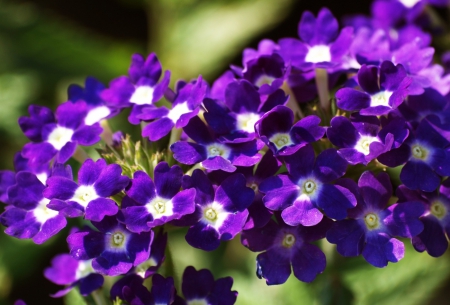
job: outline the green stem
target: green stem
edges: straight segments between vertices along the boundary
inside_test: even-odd
[[[103,293],[102,289],[98,289],[91,293],[91,294],[93,298],[96,305],[106,305],[110,303],[106,300],[106,299]]]
[[[112,146],[113,142],[113,133],[107,120],[102,120],[100,123],[100,124],[103,129],[103,131],[101,135],[102,140],[109,146]]]
[[[182,128],[173,128],[171,132],[168,148],[169,152],[170,150],[170,146],[174,143],[180,140],[182,132]]]
[[[289,101],[288,99],[287,107],[291,109],[294,113],[294,116],[299,120],[303,118],[305,116],[304,115],[300,107],[298,102],[295,98],[295,96],[287,82],[284,82],[282,88],[289,96]]]
[[[326,70],[321,68],[316,68],[315,71],[315,75],[316,85],[319,97],[320,105],[323,110],[327,113],[331,112],[330,111],[330,96],[328,88],[328,75]]]

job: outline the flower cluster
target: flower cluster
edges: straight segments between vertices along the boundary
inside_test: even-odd
[[[450,136],[450,77],[442,66],[432,63],[431,40],[422,23],[426,4],[441,5],[439,1],[377,1],[372,6],[372,15],[347,18],[343,29],[328,9],[322,8],[316,17],[310,12],[303,12],[298,28],[298,38],[284,38],[277,42],[262,40],[257,50],[244,49],[242,67],[232,67],[210,85],[200,76],[188,82],[178,81],[173,90],[169,87],[171,71],[164,71],[156,55],[133,55],[128,75],[113,79],[107,87],[90,77],[84,87],[73,85],[68,90],[68,101],[60,105],[54,113],[45,107],[29,106],[29,116],[19,118],[19,125],[30,141],[14,158],[15,172],[0,171],[0,199],[7,204],[0,221],[8,235],[41,244],[67,226],[67,218],[82,218],[87,225],[73,230],[67,238],[69,253],[56,256],[44,275],[53,282],[66,287],[53,296],[60,297],[76,286],[84,297],[102,286],[104,276],[124,276],[111,288],[111,299],[136,304],[234,304],[237,296],[230,277],[214,280],[210,271],[189,267],[184,271],[181,291],[185,299],[177,295],[173,274],[159,274],[166,257],[168,227],[186,227],[186,243],[195,248],[211,251],[240,234],[242,244],[257,255],[256,274],[270,285],[285,283],[292,271],[299,281],[312,282],[326,267],[326,256],[314,242],[323,239],[336,246],[337,253],[347,257],[362,255],[367,262],[378,268],[403,259],[405,248],[399,237],[410,239],[415,249],[437,257],[447,250],[450,219]],[[107,119],[130,107],[129,123],[142,125],[143,143],[134,143],[120,132],[112,134]],[[100,158],[90,159],[80,146],[91,146],[101,141]],[[388,169],[400,166],[400,185],[396,189],[396,198]],[[75,178],[67,161],[72,157],[82,162]],[[153,282],[150,290],[142,283],[151,276]],[[337,86],[334,98],[330,98],[330,89]]]

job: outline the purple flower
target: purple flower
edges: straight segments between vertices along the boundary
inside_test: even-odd
[[[71,102],[75,103],[80,100],[85,101],[87,105],[88,110],[85,118],[84,123],[89,126],[99,122],[104,119],[113,117],[119,113],[119,109],[113,106],[109,105],[101,98],[101,94],[105,88],[103,84],[99,81],[93,77],[87,77],[85,81],[85,88],[75,84],[70,85],[68,89],[68,97]]]
[[[194,214],[187,215],[174,224],[179,225],[190,226],[186,236],[186,241],[192,246],[207,251],[211,251],[215,249],[220,245],[220,240],[225,241],[233,239],[242,229],[247,219],[248,215],[247,207],[251,204],[255,195],[254,191],[246,185],[245,177],[241,174],[234,174],[227,178],[215,189],[203,171],[196,169],[191,176],[183,176],[183,188],[195,188],[196,192],[195,203],[196,205]]]
[[[226,277],[215,280],[211,272],[207,269],[195,270],[193,266],[188,266],[183,273],[182,282],[182,290],[186,303],[179,299],[177,305],[198,304],[225,305],[231,305],[235,304],[237,298],[238,292],[230,290],[233,284],[233,279],[230,277]]]
[[[154,174],[154,181],[144,172],[141,171],[135,172],[130,188],[126,192],[127,196],[134,201],[121,210],[122,215],[119,215],[119,220],[124,223],[129,230],[137,233],[150,231],[151,228],[162,225],[174,219],[180,219],[183,215],[193,213],[195,209],[194,199],[196,193],[194,188],[185,189],[180,191],[182,182],[183,172],[179,166],[175,165],[170,168],[166,162],[161,162],[155,167]]]
[[[260,191],[265,193],[263,200],[266,207],[274,211],[282,211],[281,216],[285,223],[292,226],[296,226],[300,224],[304,226],[312,226],[318,224],[324,216],[319,208],[323,210],[326,215],[337,220],[344,219],[347,215],[347,209],[354,207],[356,204],[356,200],[353,194],[343,186],[330,184],[332,181],[337,179],[345,174],[347,166],[347,162],[333,149],[326,150],[319,154],[316,161],[314,151],[311,145],[306,145],[293,154],[285,157],[284,158],[289,174],[281,174],[277,176],[268,178],[260,184]]]
[[[132,273],[118,280],[111,288],[110,296],[113,301],[118,298],[132,305],[154,305],[151,294],[148,290],[143,284],[144,279],[137,275]]]
[[[15,174],[13,171],[5,170],[1,170],[0,173],[0,201],[4,203],[9,204],[8,194],[7,191],[9,187],[15,184]]]
[[[20,239],[26,239],[30,238],[37,244],[41,244],[57,233],[66,226],[67,222],[64,216],[60,213],[48,208],[48,204],[50,201],[43,196],[43,192],[45,185],[32,173],[23,171],[18,173],[15,177],[15,185],[8,187],[8,200],[10,204],[0,216],[0,221],[6,228],[5,233]]]
[[[250,61],[266,55],[270,55],[272,54],[279,49],[279,48],[276,43],[271,40],[267,39],[262,39],[258,44],[258,48],[257,50],[249,48],[244,49],[243,54],[243,58],[242,62],[245,67],[246,63]]]
[[[353,29],[349,27],[344,28],[339,34],[339,26],[337,21],[332,14],[327,8],[323,8],[318,12],[317,20],[310,11],[305,11],[302,16],[298,26],[298,35],[302,41],[291,38],[284,38],[279,41],[280,48],[279,52],[286,62],[290,62],[293,66],[301,68],[303,70],[309,70],[313,68],[332,68],[339,64],[342,58],[348,51],[352,39]]]
[[[351,88],[342,88],[336,92],[337,106],[343,110],[352,111],[359,111],[363,115],[383,115],[388,113],[392,109],[396,109],[403,101],[406,97],[408,93],[407,89],[411,83],[411,79],[407,75],[405,70],[402,65],[393,66],[395,65],[388,61],[384,61],[380,67],[363,65],[358,72],[358,84],[365,91],[361,91]]]
[[[447,148],[449,144],[448,140],[449,136],[450,126],[441,123],[438,117],[434,115],[429,115],[421,121],[415,132],[411,132],[406,140],[400,147],[382,154],[378,158],[379,162],[388,166],[393,167],[405,164],[400,173],[400,179],[409,189],[421,190],[429,192],[434,191],[439,185],[441,180],[440,176],[450,176],[450,152]]]
[[[261,118],[256,124],[255,128],[258,135],[265,144],[271,149],[275,156],[284,156],[291,155],[307,144],[314,142],[322,138],[325,133],[325,128],[319,126],[320,118],[314,115],[309,116],[302,119],[293,125],[294,117],[292,110],[284,106],[277,106],[265,114]]]
[[[254,86],[246,80],[233,81],[226,87],[225,94],[224,107],[219,102],[209,99],[204,99],[204,105],[207,111],[204,114],[205,120],[214,132],[221,135],[220,140],[227,143],[238,143],[250,141],[255,138],[255,123],[260,119],[261,115],[272,109],[274,106],[286,104],[288,98],[281,89],[274,91],[262,104],[260,95]]]
[[[87,114],[88,108],[87,104],[83,101],[79,101],[75,103],[67,102],[58,107],[56,113],[56,123],[52,114],[48,113],[47,109],[41,108],[37,111],[36,107],[29,106],[30,117],[20,117],[19,123],[23,131],[32,142],[25,145],[22,152],[24,158],[29,159],[28,165],[33,168],[40,167],[50,161],[56,156],[56,162],[61,163],[65,163],[75,152],[77,145],[92,145],[100,141],[100,134],[103,130],[98,123],[89,126],[85,124],[85,119]]]
[[[273,213],[265,207],[262,200],[263,195],[259,190],[259,184],[267,178],[273,176],[279,169],[282,163],[276,159],[271,151],[269,149],[264,155],[261,160],[255,168],[251,167],[238,167],[235,173],[243,174],[247,181],[246,185],[255,191],[255,196],[252,204],[248,207],[249,215],[246,223],[243,229],[246,230],[256,227],[263,227],[270,219]],[[220,184],[233,173],[223,172],[225,171],[214,171],[208,174],[208,176],[214,184]]]
[[[333,223],[329,218],[323,218],[318,224],[312,227],[297,226],[295,227],[286,225],[280,218],[278,224],[272,220],[265,227],[244,231],[242,234],[241,240],[243,245],[255,252],[266,251],[257,256],[257,276],[260,278],[265,278],[267,285],[275,285],[284,283],[291,274],[291,265],[296,278],[304,282],[312,282],[316,276],[324,271],[326,264],[326,258],[323,252],[316,246],[310,243],[325,237],[327,231]]]
[[[242,72],[242,78],[247,80],[254,85],[259,88],[258,92],[262,95],[266,95],[271,94],[281,87],[289,75],[290,69],[287,69],[283,60],[279,54],[272,54],[270,55],[262,55],[244,63],[244,69]]]
[[[404,257],[404,244],[393,236],[397,236],[410,238],[420,233],[423,229],[423,225],[419,219],[424,210],[423,205],[419,202],[415,201],[396,204],[386,207],[392,195],[392,186],[388,175],[383,172],[376,176],[369,171],[365,171],[361,176],[357,186],[352,180],[344,179],[340,183],[352,191],[358,201],[357,206],[349,211],[349,219],[336,221],[327,233],[327,240],[331,243],[337,244],[337,251],[344,256],[357,256],[362,254],[366,261],[376,267],[385,267],[389,262],[397,262]]]
[[[129,69],[129,77],[125,76],[118,77],[110,82],[110,87],[101,93],[102,98],[111,105],[119,108],[123,108],[133,106],[129,119],[132,124],[137,124],[141,121],[138,117],[144,109],[149,108],[163,97],[164,92],[167,88],[170,80],[170,71],[165,71],[162,80],[158,83],[162,73],[162,68],[158,59],[153,52],[145,59],[141,54],[133,54],[131,65]]]
[[[75,233],[70,234],[67,239],[69,246],[71,255],[78,260],[84,260],[93,259],[92,266],[95,271],[103,275],[114,276],[127,273],[132,267],[141,264],[149,258],[150,252],[150,245],[153,239],[153,231],[143,232],[139,234],[130,232],[112,216],[105,216],[101,222],[91,222],[98,231],[87,227]]]
[[[446,179],[439,188],[439,195],[435,192],[429,193],[411,190],[402,185],[397,188],[397,195],[399,199],[399,202],[418,201],[422,203],[425,210],[420,219],[423,224],[424,228],[422,232],[412,238],[412,243],[415,249],[420,252],[427,251],[430,256],[437,257],[442,256],[446,251],[448,247],[448,241],[446,236],[448,236],[450,232],[450,180]]]
[[[147,137],[152,141],[156,141],[169,134],[172,128],[181,128],[186,126],[191,118],[197,115],[201,104],[207,89],[207,85],[203,80],[200,75],[196,81],[186,84],[179,90],[170,110],[165,107],[155,108],[148,107],[142,110],[141,114],[136,117],[143,121],[154,120],[154,121],[148,124],[142,131],[142,136]]]
[[[64,177],[52,177],[47,180],[48,187],[44,190],[44,196],[51,200],[49,207],[57,211],[62,211],[67,217],[76,217],[85,215],[85,218],[94,221],[101,221],[105,215],[111,216],[117,214],[118,208],[114,200],[107,198],[116,194],[123,190],[129,183],[129,178],[125,176],[121,175],[122,171],[121,167],[116,164],[107,165],[105,160],[100,159],[95,162],[89,158],[82,165],[78,173],[78,184],[70,178]]]
[[[168,237],[168,234],[163,231],[164,230],[159,230],[159,232],[155,234],[154,238],[151,245],[150,251],[150,255],[149,259],[138,265],[135,269],[136,273],[143,278],[147,278],[155,274],[164,261],[165,259],[165,254]]]
[[[183,164],[193,165],[200,162],[203,167],[210,170],[216,170],[220,169],[228,172],[232,172],[236,170],[236,166],[251,166],[255,164],[260,160],[261,156],[258,152],[262,148],[263,144],[256,140],[249,141],[242,143],[223,143],[217,139],[199,117],[195,117],[190,120],[188,125],[183,128],[187,135],[197,143],[181,141],[172,144],[170,148],[174,154],[174,159]]]
[[[92,267],[92,260],[77,260],[68,254],[60,254],[52,259],[52,266],[45,269],[44,272],[44,276],[49,280],[58,285],[68,285],[68,287],[53,294],[52,297],[61,297],[65,295],[76,286],[79,286],[80,292],[81,295],[86,296],[103,285],[104,279],[102,275],[95,273]]]
[[[327,130],[327,136],[331,143],[339,147],[338,154],[347,160],[351,164],[362,164],[366,165],[381,154],[400,146],[408,136],[409,131],[403,118],[397,117],[393,117],[385,126],[381,127],[380,120],[375,116],[362,116],[357,113],[352,113],[350,120],[345,117],[341,116],[334,117],[331,121],[331,126]]]

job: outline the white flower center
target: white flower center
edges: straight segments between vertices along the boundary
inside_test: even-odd
[[[257,87],[261,87],[262,85],[267,84],[271,85],[275,78],[267,75],[262,75],[256,80],[255,84]]]
[[[208,206],[203,207],[203,214],[202,221],[203,221],[215,228],[216,230],[221,227],[223,223],[228,216],[229,213],[223,209],[222,205],[216,202],[211,203],[207,205]]]
[[[49,219],[57,216],[59,212],[47,208],[47,204],[51,201],[48,199],[45,198],[41,199],[36,207],[33,211],[33,215],[35,216],[36,220],[42,224],[46,222]]]
[[[182,115],[187,114],[185,113],[189,113],[193,110],[189,110],[187,102],[183,102],[174,106],[169,112],[168,114],[168,118],[174,123],[176,123]]]
[[[148,105],[152,104],[154,89],[153,87],[147,86],[139,86],[132,95],[130,99],[130,102],[134,104],[141,105]]]
[[[147,211],[152,215],[154,219],[158,219],[164,216],[169,216],[173,215],[173,204],[170,199],[166,199],[158,197],[156,197],[148,203],[146,205]]]
[[[411,152],[413,157],[420,160],[426,160],[427,157],[429,152],[426,148],[418,144],[416,144],[411,147]]]
[[[42,182],[42,184],[46,185],[46,181],[48,177],[48,174],[45,172],[37,174],[36,175],[37,179],[41,182]]]
[[[125,235],[121,232],[116,232],[112,234],[111,241],[111,245],[112,247],[121,248],[123,245],[125,241]]]
[[[365,135],[361,135],[360,139],[359,139],[354,148],[355,149],[359,152],[363,153],[364,155],[368,155],[370,152],[370,144],[373,142],[379,142],[378,138],[370,136]]]
[[[369,230],[373,230],[378,228],[380,225],[379,219],[377,215],[374,213],[369,213],[365,215],[364,219],[366,226]]]
[[[87,185],[80,185],[75,192],[74,196],[69,200],[71,200],[76,202],[83,206],[85,208],[91,201],[96,199],[100,197],[101,196],[98,196],[93,185],[85,186]]]
[[[305,62],[315,63],[324,62],[331,62],[331,56],[330,47],[325,45],[316,45],[311,47],[310,47],[307,54],[305,58]]]
[[[252,133],[255,132],[255,127],[254,129],[255,123],[259,120],[260,116],[258,114],[254,113],[246,113],[244,114],[238,114],[236,119],[237,121],[237,128],[238,130],[242,130],[248,133]]]
[[[209,158],[217,156],[221,156],[225,159],[227,159],[230,153],[230,149],[224,145],[219,143],[215,143],[210,145],[206,147],[207,151],[208,157]]]
[[[276,133],[278,134],[274,134],[269,140],[271,142],[276,146],[277,150],[279,150],[283,148],[284,147],[292,145],[293,143],[289,134],[285,133]]]
[[[74,133],[75,132],[71,129],[60,126],[57,126],[49,135],[47,139],[47,143],[48,141],[55,149],[59,151],[60,150],[71,140]]]
[[[251,182],[253,183],[247,184],[247,187],[250,187],[255,193],[256,194],[257,194],[259,189],[258,184],[255,183],[255,182]]]
[[[310,180],[306,180],[303,184],[303,192],[307,194],[310,194],[314,192],[316,188],[316,185],[314,181]]]
[[[282,244],[283,247],[287,248],[291,248],[294,244],[296,240],[295,236],[291,234],[286,234],[283,239]]]
[[[86,260],[84,261],[80,260],[75,275],[75,279],[78,280],[87,276],[92,273],[94,273],[94,271],[92,267],[92,259],[88,260]]]
[[[410,8],[414,7],[419,1],[420,3],[420,0],[399,0],[405,7]]]
[[[101,106],[94,108],[89,111],[85,119],[85,124],[89,126],[99,122],[103,119],[107,117],[111,112],[109,108],[105,106]]]
[[[371,101],[370,105],[371,107],[382,106],[390,107],[389,102],[389,100],[393,92],[387,91],[381,91],[371,96]]]
[[[447,213],[447,209],[442,202],[436,201],[432,203],[430,207],[430,213],[439,219],[441,219],[445,217]]]

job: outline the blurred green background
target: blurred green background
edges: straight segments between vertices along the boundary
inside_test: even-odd
[[[346,6],[340,1],[253,0],[60,0],[12,1],[0,0],[0,144],[1,150],[0,169],[12,169],[13,155],[27,142],[16,122],[19,117],[27,114],[27,106],[32,103],[53,107],[67,99],[66,89],[70,83],[83,84],[85,76],[95,76],[106,84],[113,78],[127,73],[131,54],[137,52],[143,53],[156,52],[164,67],[172,71],[172,83],[179,78],[189,80],[201,74],[210,83],[228,68],[229,64],[241,65],[242,50],[246,47],[254,47],[263,38],[277,40],[283,37],[296,37],[299,18],[306,8],[316,13],[322,6],[328,6],[338,18],[346,14],[369,13],[370,1],[359,1]],[[198,268],[210,268],[216,277],[233,276],[235,280],[233,288],[239,291],[238,304],[448,304],[447,292],[449,288],[450,264],[448,255],[438,259],[416,253],[406,240],[407,250],[405,259],[382,270],[372,267],[360,258],[342,259],[329,244],[321,244],[327,255],[329,262],[326,272],[312,284],[301,283],[292,275],[285,285],[269,287],[255,276],[255,254],[241,246],[238,238],[209,253],[191,248],[184,240],[184,230],[171,232],[169,242],[177,274],[181,275],[185,266],[192,265]],[[65,240],[68,228],[44,244],[38,246],[29,241],[16,240],[0,232],[0,305],[9,304],[20,298],[31,304],[62,304],[64,300],[48,297],[60,288],[45,279],[41,274],[54,255],[67,251]],[[126,124],[126,114],[112,121],[112,129],[131,130]],[[71,304],[86,304],[73,293],[65,301]]]

